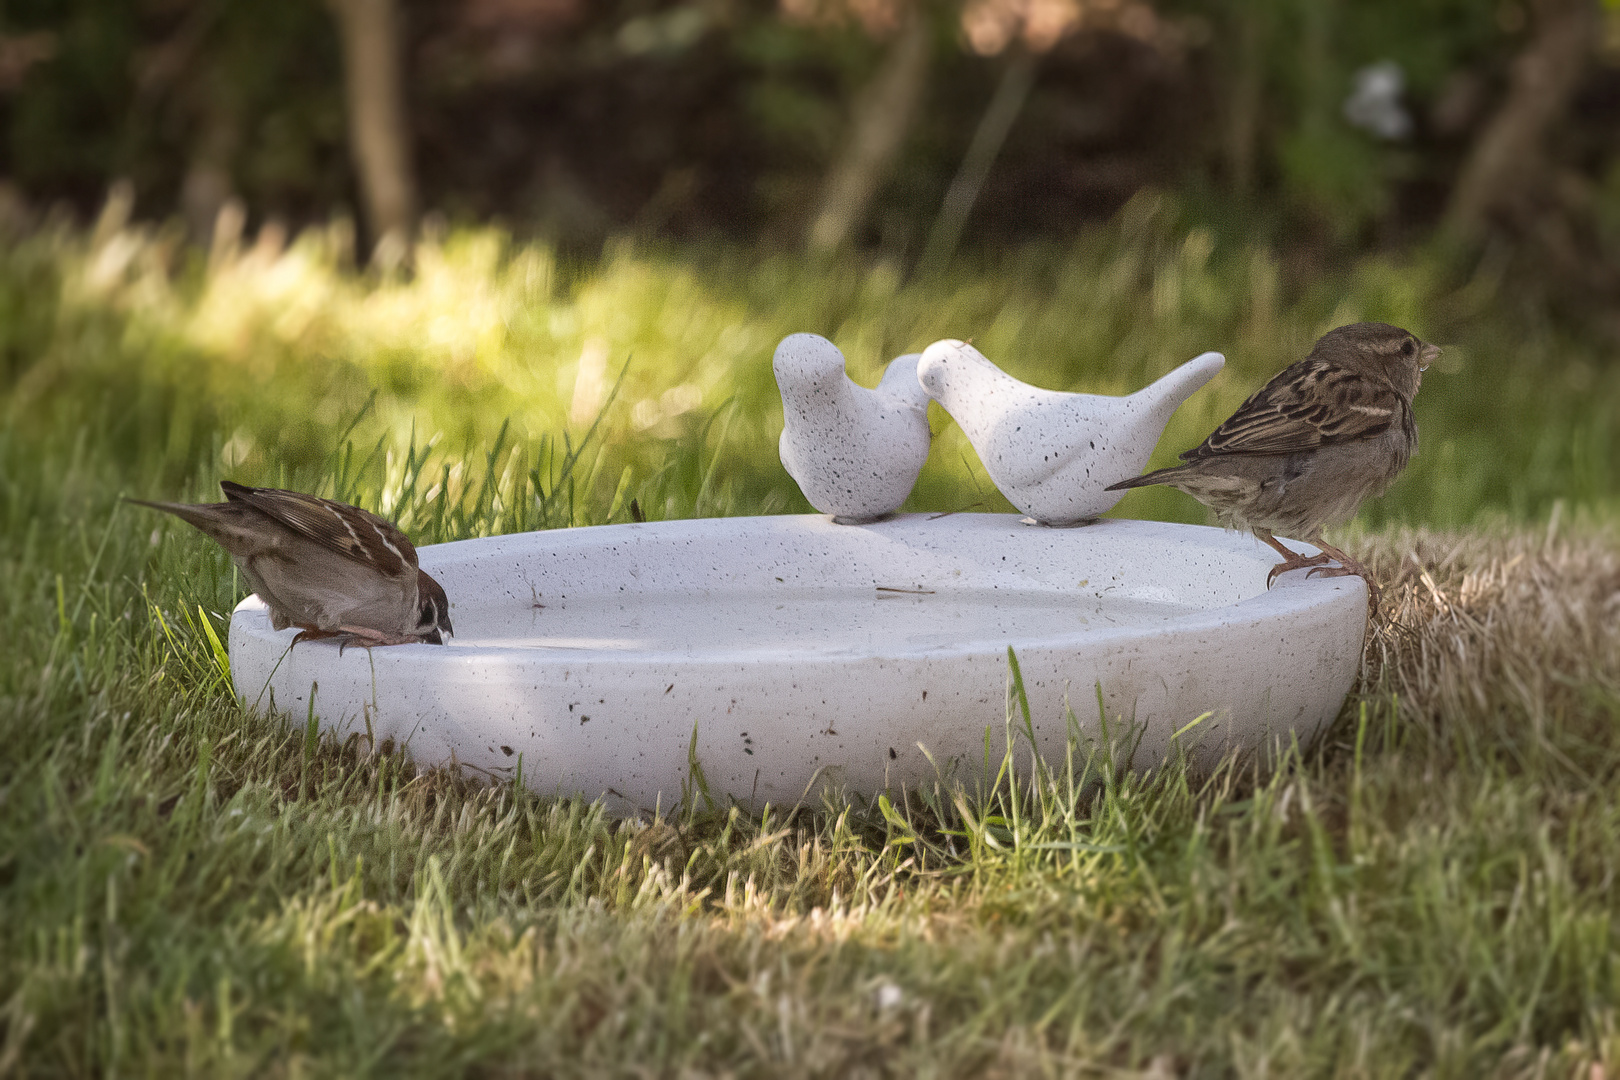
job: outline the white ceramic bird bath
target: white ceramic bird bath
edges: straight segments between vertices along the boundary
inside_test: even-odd
[[[863,526],[836,525],[817,515],[694,520],[584,528],[464,541],[419,549],[421,560],[453,600],[454,643],[347,650],[314,641],[285,652],[295,631],[272,632],[264,606],[252,596],[236,608],[229,633],[233,677],[242,698],[305,717],[314,685],[314,715],[341,736],[356,731],[406,744],[420,765],[456,761],[499,777],[516,774],[538,793],[607,795],[619,810],[675,805],[688,778],[691,737],[711,792],[750,805],[791,804],[826,784],[865,794],[936,776],[919,743],[945,768],[951,760],[979,769],[987,726],[1001,745],[1010,644],[1019,658],[1041,754],[1060,765],[1066,748],[1066,701],[1086,734],[1098,734],[1097,686],[1112,724],[1139,724],[1138,765],[1162,761],[1174,733],[1207,711],[1214,714],[1182,738],[1205,761],[1230,746],[1260,747],[1273,735],[1308,740],[1337,713],[1358,669],[1367,596],[1359,577],[1306,580],[1298,571],[1264,587],[1276,555],[1251,537],[1203,527],[1121,520],[1065,531],[1027,529],[1014,514],[908,515]]]

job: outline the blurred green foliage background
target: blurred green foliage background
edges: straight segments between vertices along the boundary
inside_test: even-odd
[[[588,266],[488,226],[420,241],[411,274],[380,278],[345,269],[330,230],[308,230],[292,243],[218,248],[206,262],[162,230],[119,222],[115,203],[94,230],[50,229],[6,247],[0,266],[7,439],[16,451],[73,456],[95,467],[84,494],[103,505],[119,491],[209,493],[218,476],[332,491],[334,456],[348,446],[366,465],[355,490],[396,516],[407,455],[427,453],[449,503],[475,498],[492,473],[516,518],[480,530],[536,526],[521,505],[566,458],[573,510],[547,525],[628,520],[630,498],[650,517],[810,511],[776,458],[782,411],[768,362],[776,340],[800,329],[826,334],[846,351],[853,377],[871,385],[888,359],[944,336],[967,336],[1017,376],[1043,385],[1124,394],[1209,347],[1227,352],[1230,366],[1174,416],[1155,461],[1170,462],[1328,327],[1364,318],[1395,321],[1447,346],[1418,395],[1421,451],[1393,491],[1364,509],[1364,524],[1402,521],[1452,527],[1545,516],[1558,500],[1598,508],[1612,504],[1617,463],[1613,433],[1620,379],[1601,338],[1555,320],[1541,302],[1513,295],[1483,270],[1462,278],[1437,257],[1372,253],[1302,286],[1288,281],[1282,257],[1259,244],[1222,252],[1208,228],[1186,225],[1172,199],[1142,194],[1113,221],[1066,245],[1029,246],[973,267],[910,283],[883,263],[858,269],[719,246],[702,251],[621,241]],[[1009,510],[950,418],[934,407],[935,446],[908,508]],[[1202,522],[1204,509],[1169,489],[1133,491],[1115,513]]]
[[[423,207],[461,225],[500,220],[520,236],[541,236],[594,255],[606,239],[624,234],[797,247],[823,181],[907,19],[921,22],[928,36],[918,107],[906,116],[895,161],[853,242],[904,264],[916,256],[1005,68],[1023,54],[1035,57],[1036,75],[974,209],[967,236],[975,249],[1072,236],[1086,223],[1108,218],[1142,187],[1183,191],[1194,214],[1232,237],[1259,236],[1326,259],[1421,238],[1439,217],[1472,149],[1515,100],[1515,67],[1567,26],[1585,45],[1557,65],[1574,69],[1571,89],[1543,102],[1536,146],[1545,175],[1515,212],[1613,220],[1613,127],[1620,118],[1620,78],[1612,13],[1588,0],[571,0],[385,0],[395,15],[410,163]],[[12,199],[92,216],[114,178],[131,180],[141,218],[187,217],[195,238],[208,230],[220,202],[239,195],[253,223],[274,219],[297,228],[360,212],[363,199],[349,162],[340,0],[247,4],[218,0],[13,0],[0,11],[0,167]],[[1379,62],[1397,66],[1401,85],[1388,106],[1406,116],[1396,130],[1345,115],[1360,73]]]

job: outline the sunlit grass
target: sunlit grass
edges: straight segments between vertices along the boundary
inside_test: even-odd
[[[27,237],[0,249],[0,740],[0,1074],[251,1074],[1068,1075],[1591,1075],[1620,1067],[1613,886],[1620,859],[1614,783],[1620,772],[1620,558],[1611,532],[1615,374],[1598,345],[1521,309],[1486,279],[1453,281],[1437,263],[1375,259],[1330,280],[1291,281],[1266,251],[1218,252],[1144,202],[1099,235],[930,283],[905,283],[884,266],[819,269],[786,257],[614,248],[599,266],[574,266],[488,231],[428,243],[413,276],[377,281],[343,268],[339,238],[319,233],[202,256],[125,222]],[[1174,420],[1161,456],[1190,443],[1329,324],[1384,317],[1454,346],[1418,397],[1424,449],[1407,476],[1350,531],[1389,585],[1395,619],[1369,640],[1366,678],[1333,732],[1266,773],[1237,760],[1200,775],[1171,759],[1137,774],[1114,769],[1117,746],[1074,743],[1070,760],[1031,770],[1015,690],[983,772],[873,802],[744,813],[698,799],[655,820],[614,821],[598,807],[417,767],[394,748],[335,741],[240,706],[209,640],[244,590],[228,559],[185,527],[116,501],[118,493],[213,499],[220,476],[314,489],[389,513],[421,542],[629,519],[803,510],[774,453],[780,419],[768,359],[780,335],[809,328],[834,337],[867,383],[889,357],[949,333],[1042,385],[1123,393],[1210,346],[1228,351],[1232,366]],[[1002,508],[952,425],[942,432],[913,506]],[[1140,493],[1120,511],[1202,520],[1174,493]]]
[[[1407,475],[1364,515],[1366,525],[1400,521],[1459,527],[1496,515],[1542,517],[1558,499],[1590,506],[1613,499],[1617,468],[1612,418],[1620,405],[1620,368],[1607,362],[1608,344],[1574,334],[1518,302],[1484,271],[1459,279],[1433,258],[1378,256],[1325,279],[1294,282],[1266,250],[1215,252],[1208,232],[1179,230],[1164,204],[1144,196],[1109,227],[1071,245],[1013,253],[976,272],[905,284],[892,267],[819,267],[796,257],[610,246],[599,265],[566,266],[545,246],[517,243],[493,230],[456,233],[420,246],[415,274],[379,280],[343,266],[341,237],[313,229],[290,241],[269,227],[250,245],[221,245],[207,257],[180,247],[168,233],[120,223],[115,204],[94,233],[53,232],[24,240],[3,255],[14,324],[1,328],[12,374],[6,415],[24,429],[93,423],[110,431],[127,482],[168,488],[202,464],[251,482],[322,465],[350,421],[372,402],[356,436],[400,456],[412,442],[480,462],[505,428],[504,451],[525,452],[541,439],[578,444],[598,421],[597,438],[578,475],[579,497],[601,511],[624,483],[646,483],[702,436],[716,457],[712,496],[731,500],[727,513],[809,509],[775,458],[782,414],[769,367],[772,348],[788,332],[819,331],[844,348],[855,378],[871,384],[890,357],[948,335],[967,338],[1021,379],[1056,388],[1124,394],[1208,348],[1227,353],[1229,367],[1174,416],[1155,461],[1193,444],[1328,327],[1359,319],[1392,320],[1448,347],[1417,399],[1423,444]],[[1006,509],[953,422],[935,409],[936,444],[909,507],[958,509],[967,491],[987,509]],[[1128,494],[1120,514],[1202,522],[1203,510],[1178,492],[1148,489]],[[659,517],[678,510],[640,502]]]

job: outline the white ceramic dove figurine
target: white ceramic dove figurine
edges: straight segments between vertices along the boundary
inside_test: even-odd
[[[862,387],[847,378],[843,354],[827,339],[806,332],[785,337],[774,352],[773,369],[783,399],[784,427],[778,446],[782,463],[814,507],[843,525],[875,520],[897,509],[909,494],[929,452],[928,399],[915,375],[919,354],[907,354],[890,362],[876,390]]]
[[[1091,521],[1111,508],[1123,493],[1104,490],[1111,484],[1141,472],[1175,409],[1223,368],[1225,358],[1217,352],[1205,352],[1140,391],[1123,397],[1049,391],[1025,384],[1006,374],[971,346],[956,340],[941,340],[929,346],[918,363],[918,378],[924,389],[950,413],[974,447],[993,482],[1014,505],[1039,524],[1070,525]]]

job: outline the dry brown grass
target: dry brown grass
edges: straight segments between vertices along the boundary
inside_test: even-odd
[[[1560,532],[1556,515],[1547,529],[1462,534],[1400,529],[1369,538],[1363,554],[1386,587],[1386,598],[1374,631],[1367,636],[1363,694],[1399,697],[1404,717],[1440,728],[1499,718],[1508,712],[1528,722],[1513,738],[1546,739],[1549,723],[1565,724],[1589,711],[1595,696],[1620,701],[1620,535],[1611,527],[1591,524]],[[1599,731],[1567,731],[1563,733],[1598,737]]]

